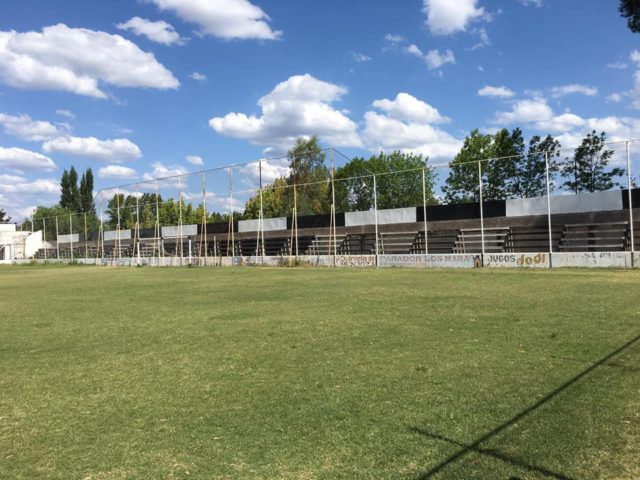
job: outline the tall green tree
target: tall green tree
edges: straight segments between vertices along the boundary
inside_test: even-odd
[[[621,0],[619,6],[619,11],[622,16],[627,19],[627,25],[630,31],[637,33],[640,32],[640,0]]]
[[[480,198],[479,190],[478,161],[485,158],[491,157],[492,150],[493,136],[489,134],[482,134],[478,129],[474,129],[465,139],[461,150],[456,156],[450,164],[450,171],[443,187],[445,195],[446,201],[450,203],[469,202],[478,202]],[[485,166],[487,162],[483,162],[482,167],[484,169],[483,176],[483,184],[486,184],[486,180],[487,174]],[[490,199],[484,195],[483,189],[483,198]]]
[[[282,216],[286,214],[287,210],[288,194],[287,196],[288,184],[287,179],[283,178],[279,178],[263,189],[262,196],[263,218],[272,218]],[[248,219],[258,219],[260,210],[260,194],[258,193],[249,199],[246,204],[244,212],[244,217]]]
[[[543,141],[540,136],[534,136],[530,139],[527,154],[523,156],[518,165],[519,177],[519,187],[518,196],[528,198],[546,195],[547,193],[545,153],[548,159],[549,167],[550,190],[553,191],[553,179],[559,170],[558,158],[560,154],[561,143],[550,135],[546,136]]]
[[[64,209],[71,209],[73,202],[72,193],[72,189],[71,185],[69,172],[65,169],[62,174],[60,184],[61,189],[59,205]]]
[[[609,163],[614,151],[606,148],[606,135],[604,131],[599,134],[594,130],[583,139],[580,146],[575,151],[573,157],[566,158],[561,168],[562,175],[567,179],[562,186],[575,193],[603,191],[612,189],[620,184],[613,179],[624,174],[625,170],[617,167],[607,170]]]
[[[295,184],[296,207],[298,215],[323,214],[329,213],[330,205],[327,196],[327,180],[330,173],[325,165],[325,153],[318,144],[318,140],[315,136],[308,139],[297,139],[295,146],[287,153],[290,161],[290,173],[287,184],[291,187]],[[293,188],[285,190],[287,214],[291,213],[294,203],[293,199],[294,193]]]
[[[407,154],[396,151],[388,155],[383,153],[366,160],[362,158],[354,158],[345,165],[336,170],[334,183],[336,191],[336,211],[367,210],[374,207],[373,182],[371,172],[376,174],[377,201],[379,209],[397,208],[421,205],[423,201],[422,170],[425,171],[425,188],[427,203],[432,204],[436,203],[434,195],[434,187],[436,176],[434,170],[426,165],[427,160],[420,155]]]
[[[80,204],[80,212],[91,212],[95,210],[93,199],[93,195],[94,181],[93,174],[91,168],[87,168],[87,170],[83,173],[81,178],[79,190]]]
[[[66,207],[73,212],[77,212],[81,211],[80,194],[78,184],[78,175],[75,167],[71,166],[69,173],[70,199],[70,204]]]

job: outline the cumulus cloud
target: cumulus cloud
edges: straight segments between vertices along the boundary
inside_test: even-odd
[[[149,0],[162,10],[168,10],[175,13],[186,22],[197,24],[200,34],[227,39],[250,39],[273,40],[281,37],[282,31],[273,31],[269,25],[270,17],[259,7],[247,0]]]
[[[452,51],[448,49],[440,53],[440,51],[436,49],[428,51],[426,54],[415,44],[411,44],[404,50],[409,54],[417,57],[424,61],[430,70],[440,69],[443,66],[450,63],[455,65],[455,57]]]
[[[148,181],[162,178],[178,176],[186,174],[187,170],[183,167],[177,165],[169,166],[166,165],[161,162],[157,162],[152,164],[151,163],[152,171],[148,172],[143,175],[143,179]]]
[[[552,97],[556,98],[560,98],[568,95],[575,94],[579,94],[587,96],[596,96],[598,92],[597,88],[585,85],[579,84],[567,84],[569,85],[556,86],[551,89],[551,93]]]
[[[181,38],[172,25],[164,21],[153,21],[136,16],[130,19],[126,22],[117,24],[116,28],[127,31],[129,30],[140,37],[142,35],[154,42],[163,44],[168,46],[176,44],[181,45],[185,43],[185,40]]]
[[[109,165],[105,167],[101,167],[98,171],[98,177],[102,178],[131,179],[136,177],[136,171],[132,168],[119,165]]]
[[[70,128],[65,124],[53,124],[47,121],[39,121],[33,120],[28,114],[22,114],[14,116],[0,112],[0,124],[3,128],[5,133],[19,138],[26,141],[41,142],[66,134]]]
[[[488,86],[488,85],[478,90],[478,95],[480,96],[502,98],[512,98],[515,94],[513,91],[505,86]]]
[[[246,139],[255,144],[267,146],[282,151],[294,144],[296,138],[316,135],[322,140],[334,146],[347,146],[358,147],[362,145],[357,132],[357,125],[342,112],[331,106],[347,93],[347,89],[341,86],[319,80],[308,74],[293,76],[277,85],[270,93],[259,99],[258,104],[262,111],[262,115],[258,116],[232,112],[222,117],[215,117],[209,120],[209,124],[213,130],[222,135]]]
[[[201,156],[193,155],[189,155],[185,157],[185,160],[189,163],[196,166],[202,166],[204,165],[204,161]]]
[[[551,119],[553,115],[553,111],[544,98],[533,98],[520,100],[514,103],[510,111],[496,113],[492,121],[493,124],[505,126],[523,123],[542,122]]]
[[[543,0],[518,0],[522,5],[529,6],[534,6],[539,8],[543,6]]]
[[[360,63],[371,61],[372,59],[371,57],[367,55],[362,53],[352,52],[353,59],[357,62]]]
[[[406,93],[399,93],[395,100],[383,99],[374,101],[372,106],[382,112],[371,111],[365,112],[362,137],[367,147],[374,152],[383,151],[387,152],[396,150],[425,155],[432,159],[449,158],[455,155],[460,149],[462,142],[443,130],[433,125],[447,121],[434,107]]]
[[[207,76],[196,71],[195,71],[191,73],[189,77],[194,80],[202,83],[206,81],[207,80]]]
[[[482,18],[485,14],[483,7],[478,7],[478,0],[423,0],[424,10],[427,16],[427,25],[430,31],[434,35],[450,35],[460,31],[464,31],[472,21]]]
[[[50,158],[42,154],[21,148],[13,147],[6,148],[4,147],[0,147],[0,166],[10,168],[18,171],[29,170],[40,170],[51,171],[56,168],[54,161]]]
[[[28,194],[56,194],[60,193],[60,185],[58,181],[50,179],[37,179],[30,181],[22,177],[12,176],[0,175],[0,192],[7,194],[15,193]]]
[[[67,109],[57,109],[56,112],[57,115],[63,116],[70,119],[74,119],[75,118],[75,114],[69,110]]]
[[[81,28],[70,28],[63,24],[43,28],[41,33],[33,31],[22,33],[11,31],[0,31],[0,81],[12,87],[33,90],[57,90],[99,98],[107,98],[107,94],[101,89],[101,83],[122,87],[141,87],[161,89],[176,89],[180,84],[170,71],[158,62],[153,54],[141,50],[132,42],[118,35]]]
[[[142,157],[142,152],[136,144],[127,139],[119,138],[120,139],[100,140],[94,137],[74,137],[69,136],[52,139],[44,143],[42,149],[47,153],[60,153],[72,156],[78,156],[116,163],[121,163],[130,160],[136,159]]]
[[[376,100],[371,104],[375,108],[385,112],[391,118],[402,120],[407,120],[413,122],[420,122],[429,124],[440,123],[447,123],[451,120],[441,115],[439,111],[434,107],[426,103],[407,93],[399,92],[394,100],[384,99]]]
[[[248,174],[257,182],[260,176],[260,168],[262,176],[263,186],[269,183],[271,183],[278,178],[286,177],[290,174],[289,159],[263,159],[261,162],[261,166],[256,162],[241,167],[241,172]]]

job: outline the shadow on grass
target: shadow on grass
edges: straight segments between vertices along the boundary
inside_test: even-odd
[[[553,472],[542,467],[527,464],[515,458],[504,454],[496,450],[482,448],[481,444],[491,439],[550,401],[559,394],[579,381],[594,370],[605,365],[621,367],[621,365],[608,363],[611,359],[636,343],[640,340],[639,334],[592,364],[564,383],[528,407],[495,428],[467,444],[415,427],[409,429],[413,432],[434,439],[458,445],[460,449],[432,468],[418,476],[417,480],[428,480],[468,453],[478,453],[507,462],[525,469],[539,473],[552,478],[564,480],[571,478],[561,473]]]

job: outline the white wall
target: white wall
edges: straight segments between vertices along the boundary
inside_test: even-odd
[[[378,224],[413,223],[417,222],[416,215],[416,207],[410,207],[408,208],[386,209],[378,211]],[[371,225],[375,224],[375,211],[371,210],[370,211],[350,212],[345,213],[345,226],[349,227],[352,226]]]
[[[551,196],[551,214],[580,213],[598,211],[609,211],[620,210],[623,208],[622,199],[622,193],[618,190],[614,190],[603,192],[585,193],[574,195],[561,195]],[[520,199],[512,199],[506,201],[506,213],[507,217],[512,217],[534,215],[547,215],[547,196],[530,198]]]

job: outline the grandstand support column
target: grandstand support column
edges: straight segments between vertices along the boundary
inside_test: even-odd
[[[422,169],[422,179],[423,201],[423,212],[424,232],[424,236],[425,236],[424,240],[425,254],[428,254],[428,241],[427,218],[427,209],[426,186],[426,169]]]
[[[330,150],[331,168],[331,178],[332,200],[332,207],[333,233],[333,261],[334,267],[336,266],[337,246],[337,239],[336,232],[337,228],[336,213],[335,190],[334,161],[334,152],[332,146]]]
[[[635,257],[634,221],[633,214],[632,187],[631,157],[630,152],[630,145],[629,141],[626,141],[626,157],[627,169],[628,191],[629,220],[630,224],[631,258],[631,266],[634,267]]]
[[[478,170],[479,192],[480,218],[481,224],[481,260],[482,266],[484,266],[485,250],[484,225],[483,202],[483,187],[482,176],[481,161],[478,161]]]
[[[85,211],[84,214],[84,234],[85,254],[85,260],[88,260],[88,239],[87,220],[87,215]]]
[[[58,220],[58,216],[55,217],[56,231],[56,259],[58,260],[60,259],[59,244],[59,235]]]
[[[550,177],[548,157],[548,152],[545,152],[545,166],[546,182],[547,204],[548,229],[549,253],[549,267],[552,268],[553,239],[551,217],[551,198]]]
[[[73,231],[72,214],[69,215],[70,237],[69,235],[70,243],[70,261],[73,262],[74,260],[74,255],[73,248],[74,250],[73,235]]]
[[[374,210],[375,232],[375,261],[376,267],[378,267],[379,249],[378,215],[377,194],[377,187],[376,176],[374,172],[373,176]]]

